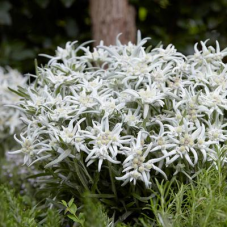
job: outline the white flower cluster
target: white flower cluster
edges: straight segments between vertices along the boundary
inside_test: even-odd
[[[1,67],[0,68],[0,139],[4,139],[8,137],[10,135],[14,135],[15,131],[21,128],[22,124],[20,120],[21,112],[10,107],[7,105],[12,105],[17,104],[20,99],[20,97],[9,90],[9,87],[15,90],[19,86],[25,87],[27,79],[27,78],[23,77],[18,71],[10,68],[5,69]]]
[[[103,164],[109,162],[123,171],[123,176],[116,176],[117,180],[123,181],[123,185],[132,182],[143,181],[146,187],[150,187],[152,176],[160,174],[167,178],[166,169],[173,170],[172,176],[180,172],[188,176],[195,167],[202,167],[205,162],[213,161],[216,157],[214,146],[223,145],[226,140],[226,121],[225,117],[226,101],[226,64],[222,61],[226,54],[226,50],[221,51],[218,42],[215,48],[206,46],[207,42],[200,42],[202,50],[198,49],[198,44],[195,45],[195,55],[185,56],[177,51],[172,44],[165,48],[161,45],[151,50],[143,47],[148,38],[141,40],[139,33],[137,45],[130,43],[126,45],[121,44],[118,38],[115,46],[104,46],[102,43],[91,52],[89,48],[84,46],[89,42],[75,48],[75,42],[66,44],[65,49],[58,47],[55,57],[44,55],[50,59],[46,67],[38,68],[37,81],[28,88],[25,98],[18,105],[25,113],[27,117],[22,119],[27,126],[26,130],[20,134],[20,138],[14,137],[21,145],[21,149],[11,153],[23,153],[25,157],[24,162],[29,165],[42,161],[46,168],[56,166],[65,159],[77,159],[79,154],[87,164],[89,170],[91,164],[101,172],[104,171]],[[77,53],[84,51],[82,57]]]

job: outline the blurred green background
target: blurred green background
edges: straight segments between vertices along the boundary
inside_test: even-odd
[[[0,66],[10,66],[19,70],[23,73],[34,73],[34,59],[37,58],[39,64],[45,63],[47,60],[37,55],[43,53],[54,55],[57,46],[64,46],[67,41],[79,40],[81,42],[92,39],[91,28],[91,21],[89,13],[89,0],[84,0],[0,0]],[[170,43],[174,44],[178,50],[186,54],[191,54],[193,51],[193,43],[210,38],[211,43],[218,39],[222,48],[226,48],[226,37],[227,31],[226,18],[227,14],[226,7],[226,0],[130,0],[129,2],[136,8],[136,24],[138,29],[141,30],[143,37],[153,37],[149,44],[156,45],[161,40],[165,46]]]

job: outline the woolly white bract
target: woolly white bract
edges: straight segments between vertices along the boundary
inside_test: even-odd
[[[185,56],[177,51],[172,44],[165,48],[161,45],[151,50],[146,50],[143,46],[148,38],[141,40],[139,33],[137,45],[130,43],[126,45],[121,44],[118,38],[115,46],[104,46],[102,43],[91,52],[89,47],[85,47],[89,42],[77,47],[75,46],[76,42],[67,42],[65,49],[58,47],[55,57],[43,55],[51,59],[46,66],[38,68],[37,78],[34,84],[23,90],[24,97],[18,104],[18,108],[23,109],[27,118],[22,118],[27,127],[16,139],[21,145],[21,149],[11,153],[23,153],[25,157],[24,162],[29,165],[39,162],[46,167],[56,166],[67,159],[77,159],[81,156],[87,164],[88,172],[92,172],[89,167],[97,168],[101,172],[105,171],[104,164],[111,163],[122,171],[122,176],[116,176],[116,180],[123,181],[123,186],[131,181],[134,185],[139,181],[143,181],[146,187],[150,187],[152,178],[156,175],[161,175],[167,179],[167,170],[173,174],[181,172],[190,178],[197,168],[201,168],[206,162],[213,162],[217,156],[213,147],[223,145],[226,138],[226,121],[225,117],[226,101],[226,64],[222,62],[227,50],[221,51],[217,41],[216,48],[206,46],[207,42],[200,42],[203,50],[198,50],[198,44],[194,46],[195,54],[190,56]],[[84,51],[84,55],[78,55],[78,51]]]
[[[15,110],[7,105],[15,105],[20,99],[20,97],[9,90],[8,87],[15,89],[19,86],[25,87],[27,79],[27,78],[23,77],[18,71],[10,68],[9,67],[5,69],[1,67],[0,68],[0,139],[5,139],[10,136],[14,134],[16,130],[18,130],[22,127],[20,118],[22,114],[19,110]]]

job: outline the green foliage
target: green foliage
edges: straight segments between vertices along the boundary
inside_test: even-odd
[[[226,167],[222,167],[219,162],[216,169],[214,166],[201,171],[193,182],[186,184],[176,182],[175,180],[159,183],[157,182],[157,188],[154,193],[150,198],[149,202],[138,215],[134,214],[122,222],[119,215],[119,220],[114,225],[119,227],[132,226],[182,226],[186,227],[204,226],[221,226],[225,227],[227,220],[227,195],[226,197],[227,186],[226,177],[227,179]],[[42,213],[43,209],[35,205],[35,199],[30,197],[18,195],[12,190],[2,185],[0,187],[0,226],[52,226],[56,227],[62,224],[58,211],[51,209],[45,209],[45,214]],[[78,209],[73,198],[69,202],[61,201],[66,209],[67,217],[78,225],[85,226],[107,226],[113,220],[108,218],[106,210],[110,212],[111,206],[105,210],[104,206],[97,200],[95,195],[86,193],[82,198],[82,205]],[[108,217],[113,217],[110,213]]]
[[[62,200],[62,204],[66,207],[64,214],[68,213],[67,216],[69,218],[73,221],[82,226],[84,226],[85,221],[85,217],[83,213],[81,211],[77,217],[77,213],[76,215],[77,211],[77,207],[75,203],[74,205],[74,198],[73,198],[67,203],[66,201]]]
[[[6,156],[5,158],[4,153],[0,155],[0,203],[0,226],[41,226],[48,227],[52,226],[57,227],[62,223],[62,218],[57,210],[53,208],[51,210],[44,200],[37,194],[35,180],[27,180],[26,177],[34,173],[34,169],[25,166],[21,166],[22,159],[21,155],[14,158]],[[42,200],[41,204],[36,202],[40,202],[40,198]]]
[[[6,188],[2,186],[0,186],[0,203],[1,201],[0,208],[0,212],[1,210],[0,217],[0,226],[7,226],[5,227],[12,226],[16,226],[16,227],[20,226],[22,227],[37,226],[37,224],[35,220],[34,219],[35,215],[35,211],[34,208],[32,208],[28,209],[25,204],[24,199],[21,197],[15,197],[13,192]]]
[[[67,203],[66,201],[62,200],[61,204],[66,208],[64,214],[67,214],[67,217],[71,219],[77,225],[79,225],[83,227],[104,227],[108,226],[109,220],[109,219],[105,211],[104,207],[99,201],[94,199],[90,197],[90,194],[86,193],[85,193],[83,197],[83,206],[81,210],[77,208],[76,204],[74,202],[74,198],[73,198]],[[78,211],[82,211],[83,212],[78,212]]]
[[[45,227],[60,227],[62,223],[62,219],[59,213],[56,209],[48,209],[47,214],[46,212],[46,217],[44,218],[42,222],[40,222],[40,225],[43,225]]]
[[[93,176],[87,176],[82,160],[77,160],[77,165],[71,162],[61,163],[61,167],[55,170],[46,170],[46,179],[49,175],[51,177],[45,180],[42,191],[49,193],[52,198],[61,199],[66,199],[62,203],[67,209],[67,216],[73,221],[85,226],[95,225],[108,224],[108,216],[115,226],[183,226],[195,226],[200,222],[204,225],[208,226],[211,224],[221,226],[226,223],[226,166],[224,166],[224,158],[226,154],[226,146],[221,149],[217,148],[218,160],[214,165],[198,172],[192,182],[179,182],[174,179],[165,182],[160,179],[152,183],[152,188],[147,190],[137,183],[136,186],[129,186],[121,187],[119,182],[112,179],[112,173],[119,174],[120,170],[116,170],[108,164],[104,167],[109,170],[106,175],[101,177],[105,173],[98,173],[96,167],[90,166],[94,170],[90,172]],[[61,173],[66,179],[61,179],[57,172]],[[84,194],[88,186],[91,191]],[[69,177],[68,172],[69,169],[73,172]],[[67,197],[74,196],[74,200]]]
[[[225,146],[216,150],[219,158],[215,164],[200,171],[193,181],[189,183],[183,183],[179,182],[174,178],[169,181],[156,182],[157,188],[153,190],[153,194],[150,198],[148,203],[145,203],[146,206],[144,207],[139,215],[134,217],[130,220],[128,219],[123,222],[117,222],[115,225],[119,227],[131,226],[156,227],[162,226],[167,227],[227,227],[227,167],[224,163],[224,158],[227,153],[227,149]]]
[[[155,217],[153,218],[149,217],[145,214],[139,220],[142,226],[153,226],[157,223],[157,226],[176,227],[180,226],[187,227],[197,227],[195,226],[204,227],[227,227],[227,197],[226,193],[227,189],[226,177],[227,178],[226,168],[223,168],[222,173],[219,174],[219,171],[214,167],[210,167],[209,169],[201,171],[194,182],[185,185],[177,182],[169,182],[158,184],[158,191],[156,195],[144,209],[145,212],[152,211]],[[176,183],[177,189],[173,188],[174,183]]]
[[[83,212],[85,219],[85,223],[83,224],[87,227],[107,227],[110,222],[104,207],[99,201],[93,198],[90,198],[88,194],[85,194],[83,200]],[[90,212],[93,211],[93,213]]]
[[[19,195],[15,195],[15,192],[6,187],[2,185],[0,185],[0,212],[1,210],[0,217],[0,226],[13,227],[11,226],[18,227],[28,227],[41,226],[41,225],[45,227],[48,226],[60,226],[60,218],[58,212],[54,210],[49,210],[46,214],[46,218],[44,219],[42,225],[39,221],[38,217],[41,216],[41,210],[35,205],[34,204],[34,200],[31,199],[25,196],[23,197]]]
[[[107,163],[104,167],[106,168],[108,172],[99,173],[95,164],[86,168],[83,162],[83,158],[74,162],[67,158],[60,163],[58,167],[53,167],[37,174],[40,175],[42,182],[42,189],[39,190],[39,195],[49,193],[49,197],[53,199],[60,200],[64,199],[66,202],[63,203],[69,208],[68,201],[73,197],[78,208],[84,207],[86,211],[86,206],[90,201],[86,201],[87,198],[95,203],[90,205],[96,205],[98,201],[107,209],[107,213],[110,218],[114,215],[113,220],[117,224],[139,215],[142,209],[151,196],[151,190],[143,187],[141,183],[137,183],[137,186],[129,185],[121,188],[121,183],[113,178],[113,174],[120,176],[122,171]],[[94,217],[99,217],[96,215],[99,205],[96,206],[88,206],[88,215],[91,219],[91,223],[93,219],[89,213],[93,211]],[[86,196],[83,194],[89,190]],[[85,211],[76,211],[86,213]],[[70,176],[69,174],[69,170],[71,170]],[[61,173],[61,175],[57,174]],[[87,219],[86,214],[85,217]]]

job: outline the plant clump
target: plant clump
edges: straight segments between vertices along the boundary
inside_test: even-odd
[[[69,180],[72,170],[68,170],[67,176],[60,171],[61,165],[75,163],[79,170],[84,169],[83,174],[79,178],[83,185],[87,187],[94,181],[94,174],[108,172],[107,166],[111,170],[119,170],[111,173],[112,186],[118,181],[125,185],[140,185],[144,184],[145,188],[151,188],[156,177],[163,179],[168,179],[174,175],[183,174],[186,179],[191,179],[196,172],[208,164],[215,164],[218,158],[215,147],[222,147],[226,140],[226,64],[222,61],[226,55],[226,50],[221,50],[217,41],[216,48],[207,45],[207,41],[201,43],[201,50],[197,43],[194,47],[194,55],[186,56],[178,52],[172,44],[168,45],[165,49],[162,44],[152,49],[143,47],[148,38],[142,39],[138,33],[138,40],[136,46],[130,42],[126,45],[122,44],[117,37],[115,46],[106,46],[102,44],[92,50],[86,46],[89,42],[76,47],[76,42],[68,42],[65,48],[58,47],[55,56],[42,55],[50,59],[45,67],[37,67],[36,81],[25,88],[18,88],[17,93],[22,97],[17,104],[18,109],[23,110],[25,116],[22,119],[26,127],[15,140],[21,145],[21,149],[10,153],[16,154],[21,153],[25,155],[24,164],[31,165],[38,162],[44,169],[54,169],[64,181]],[[84,51],[83,56],[77,53]]]

